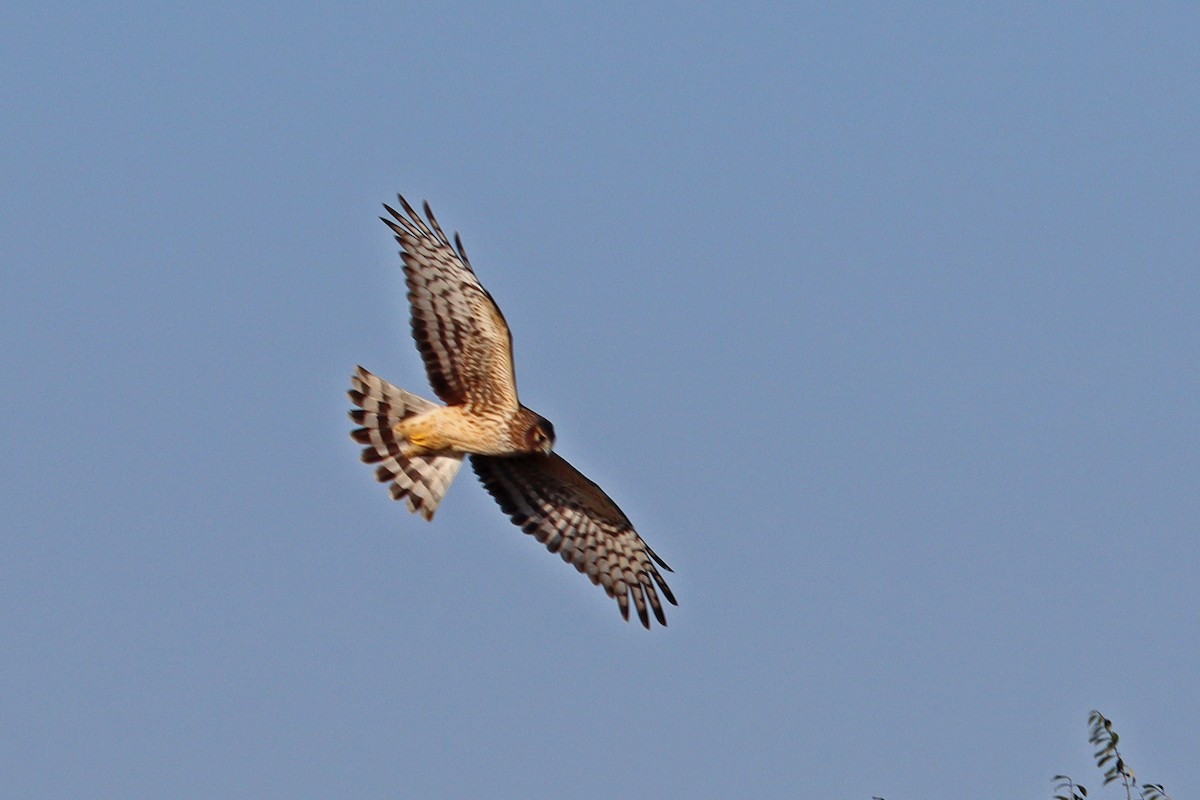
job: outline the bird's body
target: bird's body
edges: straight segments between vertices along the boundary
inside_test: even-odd
[[[438,406],[401,420],[394,426],[395,434],[406,443],[404,454],[409,456],[439,453],[446,454],[504,456],[531,452],[526,445],[526,432],[542,418],[522,406],[513,415],[482,414],[467,406]]]
[[[405,499],[410,509],[431,520],[466,456],[484,485],[512,521],[585,574],[618,601],[623,617],[628,618],[630,596],[644,626],[649,627],[648,608],[663,626],[666,622],[657,591],[674,605],[676,601],[657,568],[670,569],[642,540],[616,504],[597,486],[554,452],[555,432],[550,422],[521,404],[516,391],[511,334],[499,307],[478,281],[457,236],[453,247],[426,204],[425,220],[401,197],[402,213],[385,206],[392,218],[382,218],[400,242],[412,315],[413,337],[425,362],[430,384],[445,406],[438,405],[388,383],[361,367],[352,378],[353,420],[361,426],[351,436],[364,446],[362,460],[378,464],[377,479],[389,483],[393,499]]]

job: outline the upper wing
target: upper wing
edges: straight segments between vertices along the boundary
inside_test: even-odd
[[[435,219],[427,202],[424,207],[427,223],[402,196],[398,198],[404,214],[384,204],[392,219],[380,217],[393,230],[400,245],[412,314],[412,332],[418,348],[424,360],[432,390],[446,403],[515,410],[519,406],[514,374],[510,331],[496,303],[475,277],[457,234],[453,247]]]
[[[648,603],[659,623],[665,626],[666,622],[657,590],[672,604],[678,604],[655,565],[672,571],[645,543],[615,503],[594,483],[555,453],[548,456],[537,454],[509,457],[471,456],[472,465],[483,484],[514,523],[546,545],[551,552],[557,552],[618,601],[623,618],[628,619],[630,594],[643,625],[649,629]]]

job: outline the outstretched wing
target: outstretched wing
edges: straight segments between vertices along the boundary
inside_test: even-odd
[[[384,204],[392,219],[380,217],[392,229],[401,247],[412,317],[412,334],[423,358],[432,389],[446,404],[464,404],[479,408],[514,410],[519,406],[515,382],[510,331],[496,303],[476,278],[457,235],[453,246],[436,221],[427,202],[424,207],[426,222],[401,195],[399,199],[403,214]]]
[[[660,624],[667,625],[658,591],[672,604],[678,604],[656,566],[672,571],[646,544],[636,532],[628,519],[602,489],[556,454],[509,457],[471,456],[472,465],[483,484],[514,523],[572,564],[617,600],[623,617],[628,620],[630,595],[642,624],[649,629],[648,604]]]

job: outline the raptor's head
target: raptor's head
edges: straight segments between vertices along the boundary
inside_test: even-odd
[[[525,434],[525,444],[529,452],[539,452],[547,455],[551,453],[555,442],[555,431],[552,423],[539,415],[531,413],[532,421]]]

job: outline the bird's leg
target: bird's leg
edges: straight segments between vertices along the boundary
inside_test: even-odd
[[[403,419],[394,425],[393,430],[397,438],[402,444],[401,454],[406,458],[424,455],[429,455],[441,449],[438,445],[439,438],[435,427],[418,415]]]

